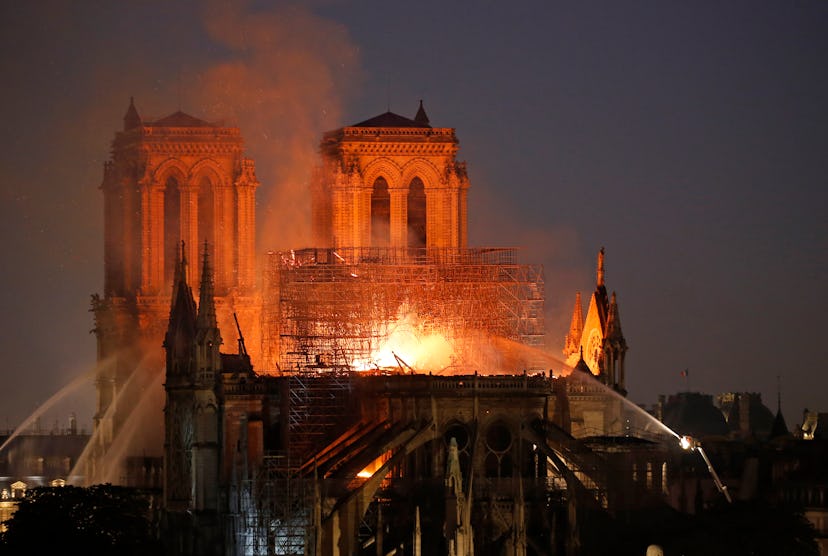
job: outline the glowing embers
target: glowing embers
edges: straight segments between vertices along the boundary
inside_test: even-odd
[[[391,452],[390,451],[383,454],[369,464],[356,475],[358,478],[367,479],[373,476],[391,456]]]
[[[451,365],[455,354],[455,349],[445,336],[435,331],[427,330],[423,320],[404,306],[398,310],[397,318],[387,323],[385,337],[376,350],[371,353],[370,359],[354,361],[353,366],[358,370],[395,367],[407,367],[404,371],[413,371],[417,369],[428,369],[441,370]]]

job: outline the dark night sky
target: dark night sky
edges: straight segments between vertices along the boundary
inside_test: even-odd
[[[545,264],[549,342],[559,354],[576,291],[592,292],[597,249],[607,247],[607,288],[617,291],[628,352],[629,399],[651,405],[658,395],[688,388],[714,394],[729,390],[759,392],[774,410],[779,375],[788,426],[801,422],[802,407],[828,411],[828,342],[824,339],[828,245],[828,2],[777,2],[415,2],[254,3],[241,8],[190,1],[0,3],[0,115],[2,306],[0,428],[18,423],[49,396],[95,363],[89,295],[102,287],[102,212],[99,186],[111,139],[133,94],[142,116],[160,117],[177,110],[240,125],[263,184],[259,192],[260,250],[300,245],[307,226],[306,179],[321,132],[390,110],[412,118],[421,98],[434,126],[456,128],[472,182],[469,209],[471,245],[524,245],[526,260]],[[88,428],[94,402],[90,383],[46,419],[64,422],[72,409]],[[688,385],[678,374],[689,367]]]

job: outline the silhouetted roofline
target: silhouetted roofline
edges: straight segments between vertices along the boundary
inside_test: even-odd
[[[419,122],[391,112],[390,111],[348,127],[374,128],[387,127],[421,128],[428,129],[432,127],[426,122]]]
[[[176,112],[158,120],[151,122],[146,122],[145,126],[160,127],[221,127],[219,125],[202,120],[181,111]]]

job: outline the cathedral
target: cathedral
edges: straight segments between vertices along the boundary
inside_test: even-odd
[[[544,352],[543,269],[518,261],[516,249],[467,246],[467,198],[470,182],[454,129],[433,127],[421,102],[413,120],[390,112],[324,134],[310,185],[314,246],[267,255],[259,277],[255,240],[255,165],[245,154],[240,130],[178,112],[157,120],[144,120],[131,101],[104,172],[105,278],[103,295],[92,297],[100,365],[94,457],[88,475],[94,479],[142,402],[129,391],[139,373],[158,378],[142,384],[164,396],[154,418],[164,426],[155,446],[117,461],[126,484],[161,488],[163,505],[162,533],[174,554],[509,554],[576,554],[589,512],[634,508],[661,499],[667,481],[664,447],[632,436],[624,403],[626,350],[615,293],[609,299],[604,282],[604,251],[599,254],[596,289],[584,319],[579,295],[564,351],[572,365],[564,369]],[[392,343],[402,324],[417,346]],[[447,345],[444,359],[417,359]],[[646,480],[613,482],[618,477],[635,476],[646,471]]]

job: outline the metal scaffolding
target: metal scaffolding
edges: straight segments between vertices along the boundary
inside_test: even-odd
[[[231,507],[235,508],[228,531],[236,547],[235,556],[302,555],[312,553],[315,540],[313,533],[313,479],[300,474],[298,468],[292,465],[288,455],[265,456],[262,464],[252,476],[239,484],[237,489],[231,489]]]
[[[539,347],[543,344],[544,322],[544,287],[542,266],[518,264],[515,248],[436,249],[386,248],[355,248],[351,249],[310,249],[269,254],[263,324],[265,329],[264,350],[266,365],[289,372],[307,369],[349,368],[359,361],[367,361],[388,337],[392,327],[405,315],[416,315],[417,333],[439,334],[454,346],[456,371],[467,371],[490,362],[481,360],[480,338],[506,339],[525,346]]]
[[[289,378],[288,436],[287,445],[292,462],[304,463],[306,458],[318,450],[347,423],[349,395],[351,390],[350,378],[347,374],[336,372],[327,372],[322,374],[294,373]]]
[[[313,554],[319,517],[313,513],[319,502],[315,497],[315,454],[355,420],[351,395],[352,383],[350,373],[328,371],[295,373],[278,380],[279,388],[269,403],[279,407],[282,440],[280,446],[275,446],[263,453],[261,460],[248,460],[250,448],[247,435],[242,433],[232,472],[233,480],[228,492],[228,500],[231,513],[227,531],[237,549],[234,556],[256,556]]]

